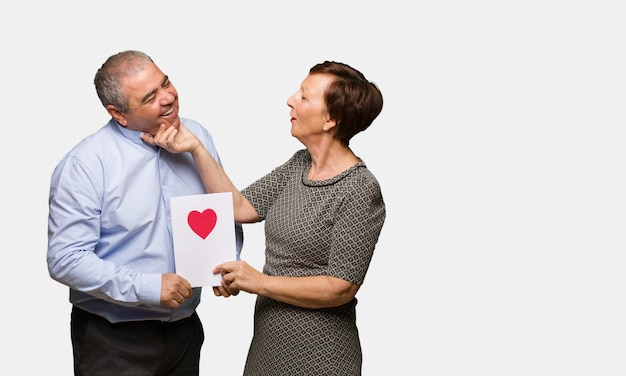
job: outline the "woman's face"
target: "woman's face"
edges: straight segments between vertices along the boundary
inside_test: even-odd
[[[291,119],[291,134],[306,145],[306,140],[315,135],[324,134],[325,132],[324,128],[330,128],[334,122],[330,121],[324,97],[325,90],[333,80],[335,76],[328,74],[313,74],[306,77],[302,83],[300,89],[296,92],[288,99],[287,104],[291,109],[290,113]]]

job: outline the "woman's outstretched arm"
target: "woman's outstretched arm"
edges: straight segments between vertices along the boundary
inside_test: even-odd
[[[144,133],[141,137],[144,141],[156,146],[159,146],[172,153],[190,152],[195,162],[204,185],[208,193],[227,192],[231,192],[233,198],[234,220],[239,223],[253,223],[259,221],[259,216],[255,210],[249,202],[234,185],[221,166],[208,151],[203,143],[190,131],[182,124],[177,128],[171,127],[167,128],[162,124],[154,137]]]

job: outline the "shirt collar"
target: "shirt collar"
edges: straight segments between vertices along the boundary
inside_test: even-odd
[[[114,124],[123,136],[132,142],[139,145],[142,145],[147,144],[139,137],[145,132],[131,130],[121,125],[114,119],[112,119],[113,124]]]

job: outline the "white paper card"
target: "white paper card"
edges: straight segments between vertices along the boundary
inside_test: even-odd
[[[232,192],[206,194],[174,197],[170,199],[171,204],[172,226],[176,268],[176,273],[188,280],[193,287],[208,286],[219,286],[221,282],[221,275],[212,273],[213,268],[221,263],[236,259],[236,244],[232,197]]]

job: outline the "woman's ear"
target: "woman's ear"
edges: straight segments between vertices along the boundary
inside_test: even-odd
[[[327,132],[328,131],[334,127],[336,126],[336,122],[333,120],[329,118],[327,118],[325,123],[323,127],[323,130]]]

